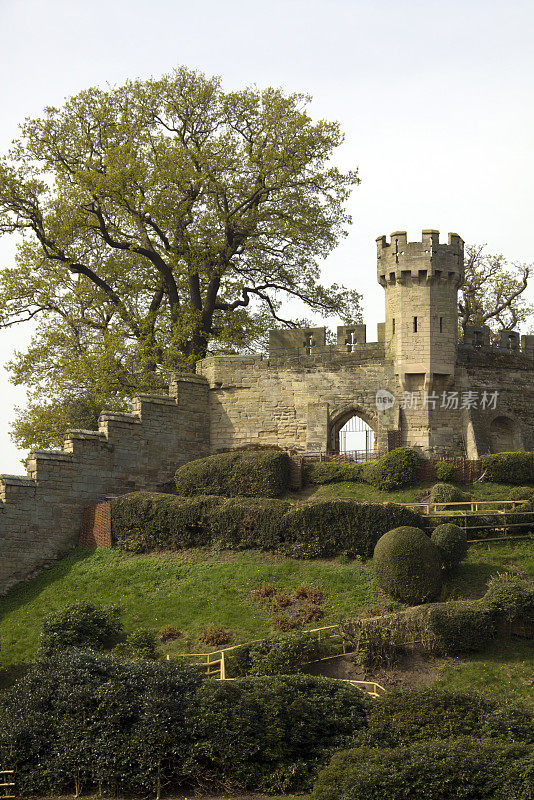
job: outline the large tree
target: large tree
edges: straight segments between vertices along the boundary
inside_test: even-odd
[[[486,245],[469,245],[465,251],[465,281],[459,292],[459,316],[461,332],[465,332],[465,327],[486,325],[495,333],[499,330],[514,330],[532,315],[534,309],[526,300],[524,296],[532,270],[532,265],[526,264],[509,263],[502,254],[493,255],[486,252]]]
[[[0,280],[0,327],[39,320],[30,348],[16,354],[10,365],[13,381],[31,387],[30,404],[15,427],[15,439],[23,446],[52,444],[58,440],[46,420],[65,413],[66,401],[74,398],[83,409],[120,402],[137,391],[161,389],[171,370],[190,370],[206,353],[251,347],[264,337],[268,327],[296,325],[299,308],[356,322],[360,317],[359,294],[336,285],[322,286],[319,265],[346,233],[345,201],[358,179],[356,171],[343,172],[328,162],[342,138],[338,123],[312,120],[306,110],[310,97],[270,88],[225,92],[218,79],[183,68],[159,79],[130,82],[107,91],[93,87],[69,99],[62,108],[46,108],[41,118],[26,120],[9,154],[0,161],[0,233],[20,234],[16,263],[3,270]],[[292,299],[293,313],[283,311]]]

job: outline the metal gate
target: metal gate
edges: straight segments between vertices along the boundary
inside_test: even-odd
[[[349,419],[339,431],[339,454],[348,452],[359,451],[367,453],[373,452],[375,447],[375,434],[372,428],[361,418],[355,415]]]

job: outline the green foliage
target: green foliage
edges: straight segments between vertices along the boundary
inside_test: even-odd
[[[112,527],[113,541],[122,549],[134,552],[148,552],[159,549],[181,550],[186,548],[210,545],[228,549],[251,548],[280,553],[299,558],[328,558],[344,553],[365,558],[371,557],[377,539],[393,526],[422,524],[422,516],[400,505],[363,503],[347,500],[326,500],[294,505],[284,500],[270,499],[203,497],[186,498],[154,493],[137,492],[112,499]]]
[[[46,107],[41,118],[25,120],[20,138],[0,164],[0,233],[22,231],[15,265],[3,270],[0,287],[0,326],[33,319],[39,320],[29,349],[15,356],[10,366],[14,381],[32,387],[32,405],[25,414],[25,438],[36,442],[42,417],[31,430],[32,412],[39,395],[55,408],[81,390],[101,401],[119,403],[136,393],[162,390],[171,370],[189,370],[208,352],[236,351],[264,341],[268,327],[280,326],[279,311],[283,299],[298,297],[310,310],[351,320],[360,319],[359,294],[336,285],[320,285],[318,259],[324,259],[344,237],[350,220],[344,206],[358,178],[355,171],[342,172],[327,162],[343,139],[338,123],[313,121],[305,109],[311,98],[273,88],[224,91],[219,80],[182,67],[158,79],[132,81],[109,89],[90,88],[68,99],[61,108]]]
[[[258,676],[275,675],[289,675],[300,671],[303,665],[319,659],[325,653],[324,648],[315,636],[301,631],[297,632],[274,635],[265,640],[250,645],[249,652],[249,674]]]
[[[210,773],[220,783],[236,785],[242,789],[284,792],[308,788],[320,767],[334,750],[353,741],[354,732],[365,726],[366,697],[352,687],[330,679],[296,675],[244,679],[222,682],[206,682],[197,696],[197,709],[193,737],[195,743],[193,773],[196,782],[205,783]]]
[[[434,528],[431,535],[431,540],[436,546],[440,552],[444,564],[447,569],[452,570],[464,559],[468,549],[467,538],[465,531],[458,526],[451,523],[445,523]]]
[[[39,641],[40,655],[46,656],[69,647],[88,647],[96,649],[110,648],[122,633],[123,627],[120,618],[120,611],[115,608],[103,608],[88,602],[74,602],[66,605],[61,609],[50,614],[44,620]]]
[[[375,746],[394,747],[428,739],[467,736],[508,739],[515,742],[534,743],[534,722],[529,712],[521,707],[493,701],[473,692],[455,692],[433,687],[419,689],[391,689],[370,706],[367,714],[368,728],[361,733],[365,743]]]
[[[437,597],[441,589],[441,561],[439,551],[424,532],[416,527],[404,526],[389,531],[378,540],[374,552],[374,567],[378,583],[385,592],[405,603],[412,604],[424,603]]]
[[[481,458],[484,471],[484,480],[496,483],[500,483],[513,484],[518,486],[522,486],[526,483],[534,483],[534,453],[530,452],[506,452],[502,453],[483,455]]]
[[[428,621],[430,630],[435,637],[438,652],[453,655],[483,650],[488,644],[495,632],[491,614],[482,601],[451,601],[451,602],[435,604],[428,609]]]
[[[378,800],[428,800],[433,797],[442,800],[508,800],[512,797],[527,797],[529,789],[524,773],[526,760],[531,752],[528,746],[500,740],[469,737],[444,738],[432,739],[395,748],[364,746],[336,753],[329,764],[319,775],[312,794],[313,800],[361,800],[366,797]]]
[[[307,465],[304,471],[304,480],[305,484],[318,485],[341,482],[361,482],[364,478],[363,464],[359,463],[320,462]]]
[[[23,794],[49,794],[96,785],[123,791],[155,791],[158,785],[183,774],[183,764],[189,751],[190,710],[200,679],[195,669],[179,661],[160,664],[142,660],[123,661],[91,652],[71,650],[35,663],[23,678],[12,687],[1,700],[0,753],[10,752],[9,762],[17,772],[17,789]]]
[[[437,483],[432,486],[430,497],[431,502],[440,503],[446,503],[461,502],[467,500],[468,496],[455,486],[447,483]]]
[[[156,636],[153,631],[138,629],[127,636],[125,642],[121,643],[114,649],[114,653],[118,655],[124,655],[130,658],[135,658],[149,660],[157,660],[159,656],[157,648]]]
[[[534,486],[518,486],[511,489],[508,494],[508,499],[514,500],[525,501],[534,501]]]
[[[386,454],[372,464],[368,464],[365,473],[365,479],[374,486],[388,491],[402,487],[415,485],[419,479],[420,457],[416,450],[406,447],[400,447]]]
[[[435,467],[435,472],[437,480],[441,482],[453,482],[457,479],[458,475],[458,469],[455,465],[450,463],[446,461],[439,461]]]
[[[289,479],[289,455],[276,449],[266,450],[242,450],[214,455],[189,462],[178,468],[175,475],[176,490],[178,494],[185,496],[198,495],[220,495],[228,497],[240,496],[255,497],[278,497],[287,491]]]
[[[509,623],[519,620],[529,625],[534,625],[534,582],[526,580],[516,575],[509,573],[503,573],[491,578],[488,583],[488,589],[483,599],[484,605],[495,621],[502,620]]]
[[[19,411],[18,417],[12,425],[11,434],[13,440],[20,449],[25,450],[45,449],[62,447],[66,431],[70,429],[97,430],[98,426],[99,415],[103,409],[103,404],[90,395],[71,396],[67,398],[45,402],[40,395],[34,400],[30,400],[26,408]]]

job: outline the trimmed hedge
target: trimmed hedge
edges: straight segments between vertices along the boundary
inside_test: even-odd
[[[456,692],[435,687],[418,689],[394,689],[389,691],[370,706],[367,716],[368,726],[361,734],[362,742],[374,746],[394,747],[428,739],[463,736],[494,737],[522,743],[534,743],[534,722],[530,713],[520,706],[501,703],[472,692]]]
[[[207,785],[210,774],[217,785],[233,788],[283,793],[310,788],[319,770],[337,748],[350,746],[354,741],[354,734],[365,726],[369,699],[352,687],[335,680],[301,675],[247,678],[232,681],[207,681],[198,694],[194,725],[191,731],[193,741],[192,778],[195,785]]]
[[[305,484],[318,485],[340,482],[363,482],[364,478],[364,465],[360,463],[319,462],[310,464],[304,470],[304,480]]]
[[[534,502],[534,486],[526,487],[528,486],[518,486],[511,489],[508,495],[508,499],[522,501],[527,501]]]
[[[400,447],[386,454],[376,461],[367,465],[365,471],[365,481],[378,488],[390,491],[395,489],[418,484],[421,460],[420,456],[416,450],[406,447]]]
[[[504,453],[482,455],[481,459],[484,471],[484,480],[490,482],[512,484],[522,486],[527,483],[534,483],[534,452],[502,452]]]
[[[0,753],[9,753],[9,767],[16,770],[18,793],[44,795],[87,791],[96,786],[114,794],[153,795],[163,786],[170,795],[186,786],[206,792],[207,788],[235,788],[276,792],[309,788],[318,771],[336,748],[352,746],[355,732],[366,724],[367,697],[341,682],[307,676],[254,678],[232,681],[202,681],[196,669],[178,660],[160,663],[139,660],[127,662],[92,652],[72,650],[32,665],[27,674],[0,698]]]
[[[389,531],[378,540],[374,552],[374,564],[377,581],[384,591],[394,597],[408,604],[418,604],[437,598],[441,589],[441,560],[439,552],[428,536],[416,527],[404,526]]]
[[[175,475],[176,492],[183,496],[204,495],[220,495],[230,497],[242,496],[247,497],[279,497],[288,489],[290,464],[288,453],[275,449],[243,450],[217,454],[189,462],[178,468]]]
[[[434,604],[428,610],[428,622],[429,628],[435,638],[438,651],[444,654],[451,655],[480,651],[486,647],[494,635],[495,631],[491,613],[482,601],[454,601]]]
[[[416,742],[407,746],[394,748],[364,746],[336,753],[329,764],[319,775],[312,794],[313,800],[362,800],[367,797],[376,800],[427,800],[434,798],[441,800],[506,800],[531,797],[532,786],[528,772],[532,756],[531,748],[527,745],[492,739],[478,739],[471,736]]]
[[[203,497],[185,498],[164,494],[137,492],[112,499],[112,541],[121,549],[139,553],[161,549],[174,550],[203,546],[215,546],[227,549],[259,549],[299,558],[326,558],[344,554],[369,558],[379,537],[393,527],[424,524],[421,515],[400,505],[364,503],[341,498],[294,505],[287,501],[270,499]]]

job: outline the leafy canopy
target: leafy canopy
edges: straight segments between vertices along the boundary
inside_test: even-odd
[[[514,330],[532,315],[534,308],[526,302],[524,295],[532,269],[532,264],[510,264],[502,254],[492,255],[485,251],[486,245],[472,245],[465,248],[465,280],[459,294],[459,315],[461,332],[465,332],[466,326],[475,326],[488,325],[495,335],[497,330]]]
[[[190,370],[207,353],[257,347],[269,327],[296,325],[298,321],[282,312],[282,303],[289,298],[324,316],[336,315],[349,322],[360,319],[359,295],[336,285],[325,287],[319,282],[319,260],[325,258],[346,234],[345,202],[358,179],[356,171],[342,172],[328,161],[343,139],[338,123],[312,120],[306,110],[309,96],[253,87],[233,92],[224,91],[219,80],[182,67],[159,79],[131,81],[114,89],[90,88],[69,99],[62,108],[46,108],[41,118],[27,119],[10,152],[0,161],[0,234],[20,234],[16,264],[3,270],[0,280],[0,327],[38,318],[37,330],[27,351],[17,353],[11,363],[12,381],[33,387],[29,407],[14,437],[23,445],[54,442],[42,413],[35,429],[35,415],[43,400],[52,423],[66,399],[78,398],[83,405],[119,402],[136,392],[162,389],[172,369]]]

